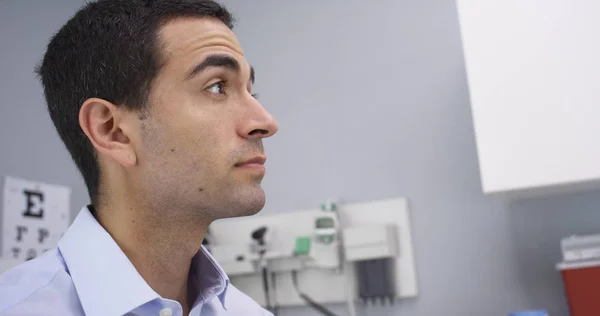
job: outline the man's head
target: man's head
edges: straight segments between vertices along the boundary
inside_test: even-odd
[[[264,175],[262,139],[277,132],[277,123],[252,95],[254,72],[247,62],[232,30],[232,17],[227,10],[215,2],[206,0],[104,0],[85,5],[52,39],[38,71],[43,85],[50,115],[63,141],[83,175],[94,205],[107,198],[135,198],[153,207],[210,211],[206,216],[213,218],[253,214],[264,206],[264,193],[259,185]]]

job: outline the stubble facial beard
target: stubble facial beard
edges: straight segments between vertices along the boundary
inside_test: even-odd
[[[265,206],[265,193],[261,186],[263,175],[257,175],[248,183],[225,182],[225,184],[217,194],[219,195],[208,199],[214,202],[214,207],[209,210],[211,221],[226,218],[249,216],[258,213]],[[247,143],[242,147],[231,152],[228,159],[232,162],[232,166],[236,163],[255,156],[264,154],[264,147],[261,140],[254,140]]]
[[[240,183],[238,179],[231,177],[227,179],[214,177],[213,183],[201,181],[196,188],[192,182],[185,187],[175,190],[173,188],[181,185],[182,180],[187,182],[193,180],[185,180],[190,170],[162,168],[156,166],[148,171],[143,184],[146,202],[150,202],[156,221],[178,223],[183,225],[193,223],[206,225],[218,219],[253,215],[257,213],[265,206],[265,194],[261,187],[262,175],[257,175],[249,182]],[[142,124],[142,139],[144,148],[150,157],[158,159],[162,156],[170,154],[166,142],[162,140],[157,126],[145,120]],[[253,140],[246,143],[240,148],[233,150],[226,158],[232,169],[235,163],[264,153],[264,147],[261,140]],[[206,171],[211,169],[207,166],[202,166]],[[224,175],[229,176],[229,172]]]

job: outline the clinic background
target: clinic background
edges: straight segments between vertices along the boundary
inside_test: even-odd
[[[265,142],[269,162],[264,186],[268,199],[262,214],[268,215],[315,206],[331,196],[338,196],[349,202],[405,196],[411,200],[412,231],[420,292],[416,299],[403,300],[393,306],[369,307],[368,315],[504,315],[513,309],[546,308],[551,315],[568,315],[568,310],[560,275],[554,265],[561,260],[560,239],[571,234],[595,233],[600,229],[600,191],[591,191],[509,201],[499,196],[487,196],[482,194],[456,6],[451,0],[426,0],[330,1],[222,0],[236,14],[238,22],[235,30],[249,61],[257,70],[256,90],[264,106],[278,119],[281,127],[277,135]],[[0,175],[14,175],[72,187],[72,217],[88,200],[85,186],[53,127],[46,110],[41,88],[33,73],[34,67],[41,58],[50,37],[86,1],[82,0],[0,0],[0,37],[1,41],[0,78],[1,113],[0,118]],[[284,308],[280,315],[317,315],[307,308]],[[331,308],[344,313],[342,305]]]

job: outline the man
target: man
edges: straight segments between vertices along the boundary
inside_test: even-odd
[[[210,0],[103,0],[88,4],[63,26],[50,42],[38,71],[43,85],[50,115],[57,130],[86,182],[92,203],[81,211],[59,243],[57,248],[4,274],[0,279],[0,315],[77,315],[100,316],[133,315],[269,315],[261,307],[230,284],[227,276],[201,244],[210,223],[216,219],[256,214],[263,206],[265,197],[260,185],[265,172],[262,140],[277,132],[277,123],[252,95],[254,75],[232,30],[232,17],[225,8]]]

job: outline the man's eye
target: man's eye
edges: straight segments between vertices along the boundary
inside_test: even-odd
[[[208,91],[213,94],[220,95],[224,94],[224,83],[222,82],[218,82],[208,87],[207,91]]]

